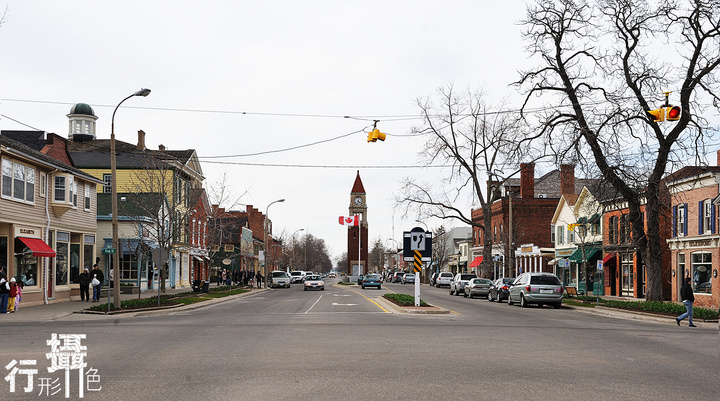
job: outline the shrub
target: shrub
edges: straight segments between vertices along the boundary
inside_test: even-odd
[[[415,298],[413,295],[403,294],[397,294],[394,293],[390,294],[385,294],[384,297],[394,303],[401,306],[414,306]],[[420,306],[426,307],[431,306],[420,299]]]

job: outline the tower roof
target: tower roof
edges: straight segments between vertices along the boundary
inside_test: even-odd
[[[364,188],[359,174],[359,170],[358,169],[356,178],[352,188],[351,193],[355,193],[364,194],[366,193]]]
[[[79,103],[72,106],[69,114],[72,115],[77,114],[84,115],[95,116],[94,112],[91,106],[85,103]]]

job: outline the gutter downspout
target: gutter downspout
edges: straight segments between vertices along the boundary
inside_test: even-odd
[[[49,206],[49,199],[50,195],[49,190],[49,180],[50,176],[56,172],[58,172],[61,170],[56,169],[46,174],[45,208],[47,223],[45,228],[44,239],[47,243],[49,236],[50,221]],[[45,261],[43,271],[43,294],[44,304],[47,305],[49,301],[48,300],[48,291],[47,285],[48,281],[48,270],[49,266],[48,257],[44,257]]]

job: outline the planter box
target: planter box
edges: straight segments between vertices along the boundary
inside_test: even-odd
[[[123,294],[138,294],[139,292],[139,288],[136,286],[120,286],[120,292]]]

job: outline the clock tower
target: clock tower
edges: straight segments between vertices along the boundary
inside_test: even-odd
[[[358,170],[356,178],[350,193],[349,216],[359,215],[359,226],[349,226],[348,229],[347,274],[355,276],[368,273],[367,269],[368,253],[368,232],[367,213],[366,194]]]

